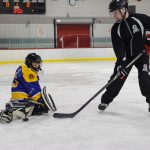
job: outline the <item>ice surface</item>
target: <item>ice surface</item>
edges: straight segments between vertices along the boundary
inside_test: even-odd
[[[144,97],[141,95],[138,84],[137,70],[134,67],[129,77],[119,95],[104,113],[100,113],[97,107],[100,102],[101,94],[94,100],[73,119],[54,119],[51,114],[41,116],[31,117],[27,123],[20,120],[16,120],[9,124],[0,124],[0,149],[3,150],[150,150],[150,115],[148,112],[148,107]],[[42,86],[47,86],[47,90],[53,97],[58,109],[58,112],[68,113],[76,111],[80,107],[100,89],[106,84],[113,70],[114,62],[90,62],[88,63],[57,63],[43,64],[44,74],[40,74],[40,82]],[[0,65],[0,106],[2,110],[5,104],[10,98],[10,94],[11,84],[15,70],[18,65]]]

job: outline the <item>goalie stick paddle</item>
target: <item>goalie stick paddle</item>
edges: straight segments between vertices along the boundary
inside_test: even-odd
[[[94,99],[96,98],[94,97],[96,97],[106,88],[121,75],[120,74],[118,71],[117,74],[104,86],[96,93],[83,105],[77,110],[75,112],[71,113],[54,113],[53,116],[55,118],[73,118],[74,117],[83,109]],[[136,56],[125,68],[127,69],[128,68],[137,60],[146,52],[144,51],[140,53],[138,53],[140,54]]]

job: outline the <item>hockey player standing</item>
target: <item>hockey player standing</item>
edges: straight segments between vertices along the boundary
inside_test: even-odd
[[[49,110],[42,97],[40,84],[39,83],[39,78],[38,73],[41,69],[42,61],[41,57],[35,53],[29,53],[25,59],[25,64],[17,68],[14,79],[12,84],[12,88],[11,99],[9,103],[6,103],[6,108],[0,112],[0,120],[10,123],[12,121],[14,117],[18,117],[25,120],[28,119],[29,116],[34,115],[40,115],[43,113],[48,113]]]
[[[112,0],[109,5],[109,10],[112,16],[115,20],[116,21],[112,28],[111,33],[112,42],[114,51],[117,58],[117,60],[114,68],[114,72],[111,77],[112,78],[119,70],[120,74],[120,78],[116,79],[106,90],[104,94],[102,95],[101,100],[101,104],[97,107],[101,110],[105,110],[107,107],[113,100],[118,94],[126,80],[134,64],[138,71],[138,76],[139,84],[142,95],[146,97],[146,101],[149,105],[149,112],[150,110],[150,76],[148,75],[149,61],[149,56],[145,54],[142,55],[132,66],[127,69],[123,68],[130,62],[140,53],[145,49],[144,45],[146,41],[145,31],[150,29],[150,17],[144,14],[130,14],[128,11],[128,0]]]

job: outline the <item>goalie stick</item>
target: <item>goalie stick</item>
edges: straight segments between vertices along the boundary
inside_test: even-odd
[[[46,88],[45,86],[42,90],[42,97],[45,103],[49,110],[54,112],[55,111],[57,110],[56,106],[52,97],[50,94],[47,94],[46,89]]]
[[[96,93],[83,105],[77,110],[75,112],[71,113],[54,113],[53,116],[55,118],[73,118],[74,117],[83,109],[94,99],[106,88],[120,76],[120,74],[118,71],[117,74],[104,86]],[[125,68],[126,70],[128,68],[137,60],[144,54],[145,54],[145,49],[143,52],[139,53],[140,54],[136,56]]]

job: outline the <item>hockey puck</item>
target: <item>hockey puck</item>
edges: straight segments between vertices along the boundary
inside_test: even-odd
[[[24,118],[23,121],[28,121],[30,119],[28,118]]]

